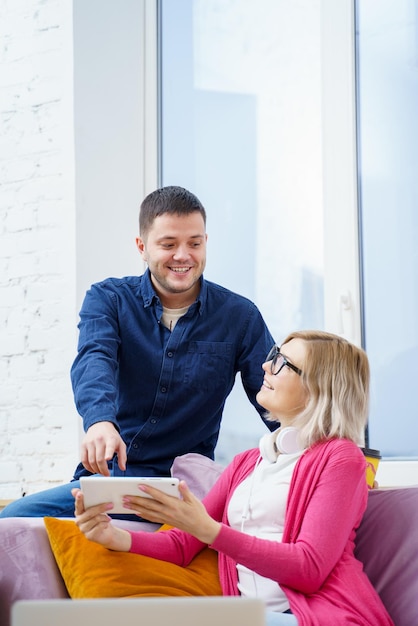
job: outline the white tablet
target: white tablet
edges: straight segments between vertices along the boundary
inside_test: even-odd
[[[112,502],[114,506],[108,513],[121,513],[132,514],[131,510],[127,509],[123,506],[122,497],[126,495],[132,495],[146,497],[152,497],[138,489],[140,484],[149,485],[158,489],[171,496],[180,497],[178,487],[179,479],[171,477],[115,477],[91,476],[91,477],[80,477],[80,486],[84,496],[84,503],[86,508],[99,504],[107,502]]]

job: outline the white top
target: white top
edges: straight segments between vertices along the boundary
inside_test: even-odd
[[[186,313],[187,313],[189,306],[178,309],[169,309],[163,306],[163,313],[161,317],[161,321],[163,325],[171,331],[173,330],[178,320]]]
[[[271,463],[260,456],[253,472],[235,490],[228,507],[228,521],[231,527],[250,535],[275,541],[281,541],[284,527],[286,505],[290,483],[294,468],[303,451],[290,454],[279,454],[276,462]],[[238,580],[238,587],[242,596],[259,598],[263,599],[269,611],[285,612],[289,607],[287,597],[276,582],[255,573],[242,565],[237,564]]]

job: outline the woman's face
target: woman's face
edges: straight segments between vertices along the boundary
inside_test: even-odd
[[[302,383],[302,377],[293,370],[285,365],[277,375],[271,374],[271,361],[268,361],[263,364],[264,376],[263,384],[257,395],[257,400],[260,405],[270,412],[271,416],[280,421],[282,426],[290,426],[295,416],[300,413],[305,406],[308,398],[307,391]],[[288,343],[281,346],[281,352],[291,364],[303,371],[306,353],[306,344],[304,340],[297,338],[293,338]]]

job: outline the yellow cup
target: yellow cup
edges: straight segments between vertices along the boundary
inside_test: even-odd
[[[361,448],[366,459],[367,464],[366,469],[366,481],[369,489],[373,488],[374,483],[376,479],[376,475],[379,463],[381,459],[381,454],[379,450],[372,449],[368,448]]]

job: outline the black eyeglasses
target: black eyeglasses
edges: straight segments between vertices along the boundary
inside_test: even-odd
[[[278,375],[282,369],[286,366],[288,367],[301,377],[303,371],[297,367],[287,360],[287,359],[284,355],[280,353],[280,348],[275,344],[268,354],[266,358],[266,362],[272,361],[270,367],[272,375]]]

